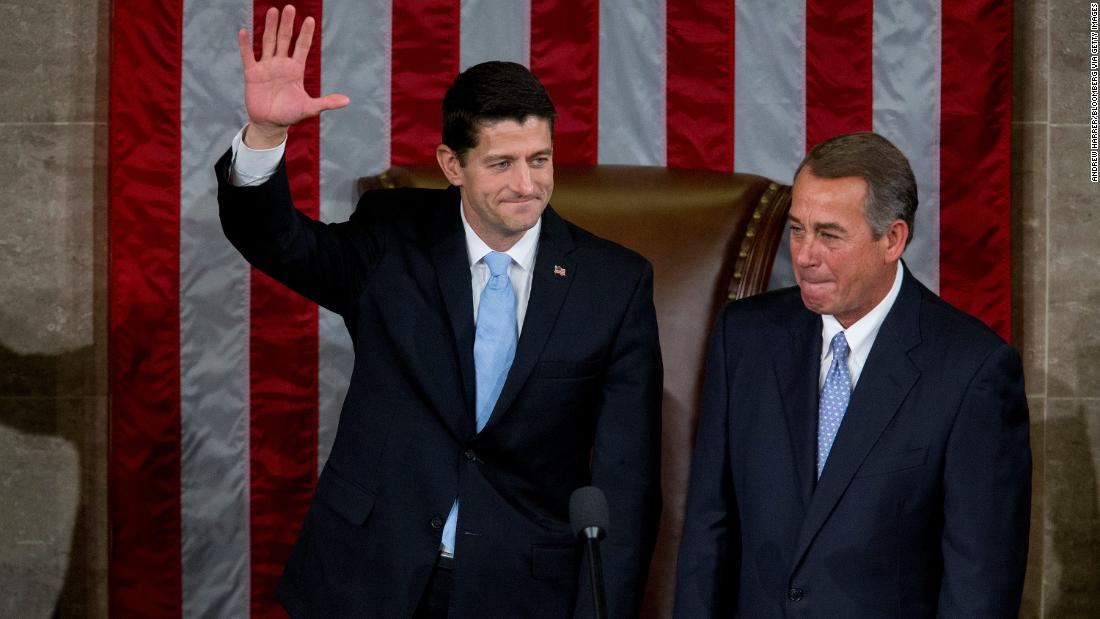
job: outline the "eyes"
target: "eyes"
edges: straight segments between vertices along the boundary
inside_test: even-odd
[[[839,241],[843,238],[837,232],[827,228],[817,230],[817,236],[827,243]],[[802,224],[794,223],[790,223],[790,231],[792,238],[801,240],[805,236],[806,232]]]
[[[540,169],[549,165],[551,161],[551,157],[548,155],[540,155],[529,160],[529,166],[536,169]],[[504,159],[489,163],[489,168],[495,171],[507,171],[512,165],[513,161],[509,159]]]

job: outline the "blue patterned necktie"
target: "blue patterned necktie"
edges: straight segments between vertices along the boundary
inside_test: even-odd
[[[819,412],[817,462],[817,476],[820,478],[848,404],[851,392],[851,381],[848,365],[849,347],[843,332],[838,332],[831,341],[832,361],[819,399]]]
[[[518,335],[516,312],[516,297],[507,270],[512,260],[506,253],[490,252],[481,260],[488,266],[491,275],[479,298],[474,348],[476,384],[476,430],[480,433],[489,419],[500,393],[515,355]],[[453,552],[455,545],[459,500],[455,500],[443,528],[442,547]]]
[[[505,253],[491,252],[482,259],[489,268],[491,276],[481,294],[476,325],[474,352],[476,383],[476,426],[479,433],[485,426],[500,394],[515,354],[517,340],[516,297],[507,270],[512,259]]]

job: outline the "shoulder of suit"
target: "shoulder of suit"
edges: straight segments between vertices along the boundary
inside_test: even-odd
[[[1007,344],[996,332],[978,318],[955,307],[921,285],[921,334],[926,342],[937,340],[958,345],[963,345],[975,351],[988,351]]]
[[[367,191],[361,196],[348,222],[354,227],[368,229],[372,234],[412,240],[425,239],[432,235],[427,235],[428,231],[446,229],[447,217],[453,217],[456,228],[460,227],[458,212],[458,197],[456,191],[419,188],[396,188]]]
[[[797,285],[785,288],[763,292],[749,297],[729,301],[722,310],[722,316],[728,320],[756,325],[782,326],[789,325],[796,319],[804,319],[811,313],[804,305]]]
[[[373,190],[362,193],[351,219],[365,222],[384,222],[416,221],[434,216],[440,211],[457,204],[456,198],[452,199],[451,192],[447,190],[418,188],[394,188]]]
[[[801,300],[798,287],[789,287],[729,301],[721,309],[711,331],[712,345],[720,341],[729,364],[736,357],[747,354],[756,359],[774,349],[789,346],[792,338],[812,327],[810,321],[820,325],[819,316],[806,309]]]

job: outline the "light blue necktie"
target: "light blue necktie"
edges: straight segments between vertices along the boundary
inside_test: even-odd
[[[851,381],[848,365],[849,347],[843,332],[838,332],[831,341],[832,361],[820,396],[819,405],[817,476],[820,478],[835,438],[845,413],[851,395]]]
[[[482,260],[488,266],[491,276],[481,294],[479,301],[474,348],[476,384],[476,429],[480,433],[488,421],[500,394],[515,354],[518,335],[516,312],[516,297],[507,271],[512,259],[507,254],[491,251]],[[442,544],[445,549],[454,552],[458,506],[457,499],[451,509],[443,529]]]
[[[512,259],[505,253],[491,252],[482,259],[489,268],[491,275],[480,297],[475,336],[474,353],[476,380],[476,426],[478,433],[484,428],[498,399],[515,355],[517,340],[516,297],[507,271]]]

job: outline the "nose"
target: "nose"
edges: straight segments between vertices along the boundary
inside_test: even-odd
[[[817,260],[816,244],[811,240],[804,238],[796,238],[793,234],[790,241],[790,246],[792,258],[795,265],[802,268],[810,267],[816,264]]]
[[[513,178],[513,188],[516,193],[525,196],[532,194],[534,191],[534,183],[532,179],[532,174],[531,169],[526,162],[520,162],[513,166],[514,175]]]

